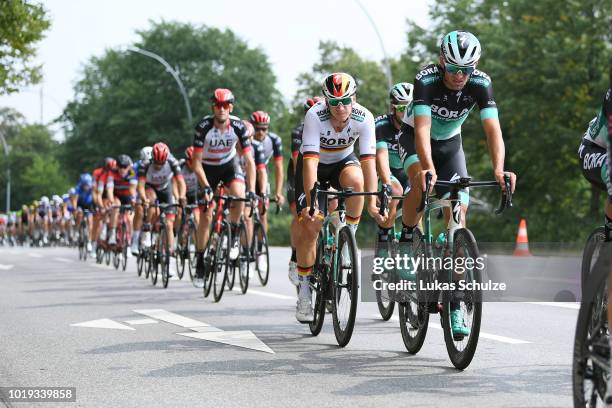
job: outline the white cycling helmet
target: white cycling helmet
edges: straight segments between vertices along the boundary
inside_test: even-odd
[[[453,31],[444,36],[440,48],[441,55],[446,62],[459,66],[472,67],[476,65],[481,55],[481,46],[479,40],[472,33],[465,31]]]
[[[413,85],[405,82],[401,82],[394,85],[390,90],[389,96],[391,104],[397,105],[402,104],[410,104],[413,100]]]
[[[145,161],[151,161],[152,159],[152,154],[153,148],[150,146],[146,146],[140,150],[140,160]]]
[[[40,200],[40,203],[44,205],[48,205],[49,203],[49,198],[46,196],[42,196]]]

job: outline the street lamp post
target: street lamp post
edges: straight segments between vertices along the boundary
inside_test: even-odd
[[[354,0],[357,4],[365,14],[372,26],[377,36],[383,53],[385,70],[389,89],[392,87],[393,83],[391,70],[388,56],[384,47],[384,43],[376,25],[373,19],[367,10],[363,5],[360,0]]]
[[[178,71],[170,66],[168,62],[160,56],[152,52],[138,48],[138,47],[131,46],[127,48],[128,51],[135,52],[153,59],[157,61],[163,65],[168,73],[170,73],[175,80],[183,97],[187,112],[188,120],[191,125],[193,123],[191,107],[189,101],[185,88],[180,78]]]
[[[11,202],[11,174],[9,158],[10,147],[7,143],[3,134],[0,132],[0,140],[2,143],[4,150],[5,156],[7,163],[7,175],[6,198],[6,213],[9,214],[11,206],[10,200]]]

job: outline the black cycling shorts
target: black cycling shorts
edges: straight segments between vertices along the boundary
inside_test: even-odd
[[[606,183],[608,174],[607,161],[607,150],[604,148],[586,139],[583,139],[578,150],[579,161],[584,176],[591,184],[604,191],[607,191]]]
[[[465,155],[462,146],[462,139],[460,134],[449,139],[441,140],[437,140],[431,139],[431,151],[433,163],[439,180],[449,181],[458,177],[468,177]],[[415,146],[415,137],[414,128],[403,123],[399,140],[399,149],[400,157],[404,165],[406,171],[410,166],[419,161]],[[469,189],[462,189],[458,192],[462,203],[467,206],[469,203]],[[449,187],[441,187],[439,186],[435,188],[437,193],[441,198],[451,194]]]
[[[168,183],[165,189],[157,190],[152,185],[146,184],[146,188],[155,192],[158,203],[163,204],[175,204],[172,186],[172,182],[168,182]],[[172,207],[165,212],[168,214],[176,214],[176,207]]]
[[[342,189],[339,178],[341,173],[346,167],[353,166],[361,167],[359,161],[353,152],[349,156],[335,163],[327,164],[319,163],[317,170],[317,180],[321,183],[329,183],[334,189],[338,190]],[[296,209],[298,213],[307,206],[306,201],[306,194],[304,193],[303,182],[303,157],[301,153],[298,157],[295,178],[295,183]],[[319,203],[321,209],[322,203]]]
[[[236,181],[244,183],[245,177],[237,157],[232,160],[222,165],[211,165],[203,164],[203,169],[210,186],[214,191],[218,185],[221,181],[225,186],[229,186],[231,183]]]

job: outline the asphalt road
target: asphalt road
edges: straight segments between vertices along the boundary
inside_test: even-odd
[[[408,355],[402,341],[396,314],[388,323],[381,320],[375,303],[359,303],[355,332],[347,348],[337,348],[330,317],[318,337],[311,336],[307,326],[295,322],[295,291],[286,277],[289,249],[273,247],[271,255],[271,277],[267,288],[252,279],[248,293],[227,292],[218,305],[207,299],[185,279],[171,282],[168,289],[152,286],[150,281],[136,276],[134,259],[129,260],[127,272],[78,260],[75,249],[0,248],[0,386],[76,386],[77,403],[14,403],[0,397],[0,406],[123,407],[213,406],[218,407],[358,406],[474,407],[571,407],[571,357],[577,304],[545,303],[485,303],[481,335],[475,358],[465,372],[455,370],[448,359],[438,317],[432,316],[426,344],[417,356]]]

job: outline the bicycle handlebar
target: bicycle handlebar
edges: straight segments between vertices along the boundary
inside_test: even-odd
[[[353,192],[351,188],[348,188],[341,191],[321,190],[319,181],[316,181],[310,192],[310,205],[309,216],[313,217],[315,210],[315,206],[319,194],[322,194],[328,197],[331,196],[337,197],[342,199],[354,196],[377,196],[381,203],[379,214],[383,216],[388,206],[389,198],[391,195],[391,188],[389,185],[383,184],[380,191],[374,192]]]

